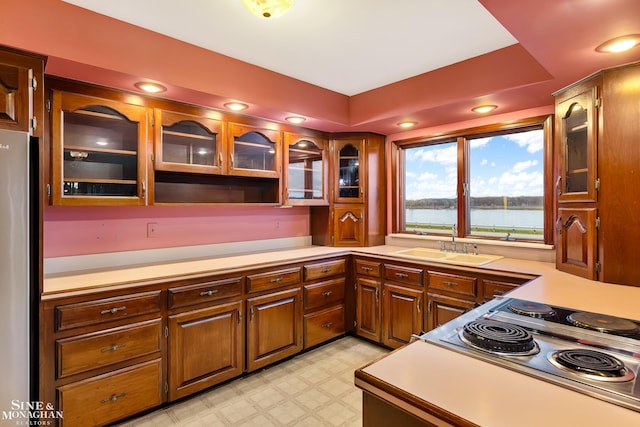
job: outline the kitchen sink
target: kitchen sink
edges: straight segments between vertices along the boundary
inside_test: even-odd
[[[444,252],[436,249],[424,248],[413,248],[392,252],[392,254],[397,256],[419,260],[451,264],[474,266],[480,266],[502,258],[504,256],[495,255],[481,254],[477,255],[465,253]]]

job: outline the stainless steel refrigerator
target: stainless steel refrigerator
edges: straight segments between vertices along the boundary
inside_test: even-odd
[[[0,130],[0,415],[0,425],[18,425],[18,419],[7,419],[5,411],[12,411],[18,404],[23,405],[31,401],[33,397],[36,372],[33,368],[35,361],[34,335],[30,334],[32,330],[37,331],[35,308],[37,288],[34,284],[37,276],[38,255],[33,246],[37,246],[39,228],[35,226],[37,213],[37,188],[33,185],[37,180],[37,161],[32,160],[37,151],[37,143],[25,132]]]

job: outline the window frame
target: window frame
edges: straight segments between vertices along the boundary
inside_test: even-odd
[[[404,231],[405,213],[405,149],[454,141],[457,143],[457,183],[456,187],[458,207],[457,238],[470,238],[480,240],[500,240],[496,237],[470,235],[470,209],[468,201],[468,196],[464,194],[463,184],[469,182],[470,169],[469,164],[470,150],[468,140],[482,137],[527,130],[542,127],[544,134],[543,172],[544,178],[543,189],[544,211],[544,231],[542,240],[532,240],[518,239],[513,242],[526,242],[553,245],[555,240],[554,225],[554,216],[556,205],[553,187],[554,166],[553,127],[553,115],[545,115],[457,130],[449,132],[392,141],[391,147],[392,165],[392,232],[414,235],[418,233]],[[432,236],[451,236],[451,233],[426,233]]]

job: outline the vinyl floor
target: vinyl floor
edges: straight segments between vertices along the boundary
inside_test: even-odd
[[[281,426],[310,427],[360,427],[362,420],[362,391],[354,386],[354,370],[389,351],[357,338],[348,336],[278,364],[222,385],[184,401],[117,425],[119,427],[154,427],[177,426],[185,427],[250,426],[260,427]]]

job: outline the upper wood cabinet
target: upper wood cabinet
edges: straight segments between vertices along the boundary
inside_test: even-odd
[[[42,90],[43,80],[44,59],[36,56],[12,50],[0,49],[0,128],[4,129],[36,133],[43,118]],[[40,95],[35,96],[36,92]]]
[[[51,110],[52,201],[53,205],[144,205],[146,200],[146,154],[147,128],[147,108],[111,100],[64,92],[54,91]]]
[[[364,180],[366,164],[363,160],[363,152],[365,143],[365,139],[347,139],[343,140],[336,140],[334,143],[333,155],[334,174],[333,187],[333,201],[337,203],[363,203],[364,199]]]
[[[235,123],[228,123],[228,143],[229,161],[228,174],[240,176],[274,178],[280,178],[281,158],[281,143],[280,132],[274,130],[261,128]]]
[[[321,138],[285,132],[284,137],[284,148],[283,152],[284,160],[283,186],[284,190],[284,203],[288,205],[328,205],[329,201],[328,196],[328,171],[329,167],[328,156],[328,142]]]
[[[224,127],[221,121],[210,118],[154,109],[154,170],[208,174],[221,174],[223,170],[224,159],[223,154],[224,137],[223,132]]]
[[[640,160],[640,95],[635,89],[640,78],[640,62],[602,71],[556,93],[556,138],[559,186],[556,225],[557,269],[577,275],[606,282],[639,286],[640,282],[640,269],[631,267],[637,264],[637,255],[631,248],[640,238],[640,224],[638,220],[640,177],[638,167]]]
[[[317,245],[346,246],[370,246],[384,244],[386,228],[385,136],[366,133],[336,134],[331,143],[331,158],[329,169],[331,191],[329,199],[330,208],[318,207],[311,207],[311,222],[312,242]]]
[[[556,124],[558,131],[558,157],[559,173],[556,183],[556,188],[559,202],[574,202],[578,201],[587,202],[597,200],[597,153],[598,131],[598,107],[600,103],[599,92],[602,79],[595,79],[573,88],[557,100],[556,111]]]

